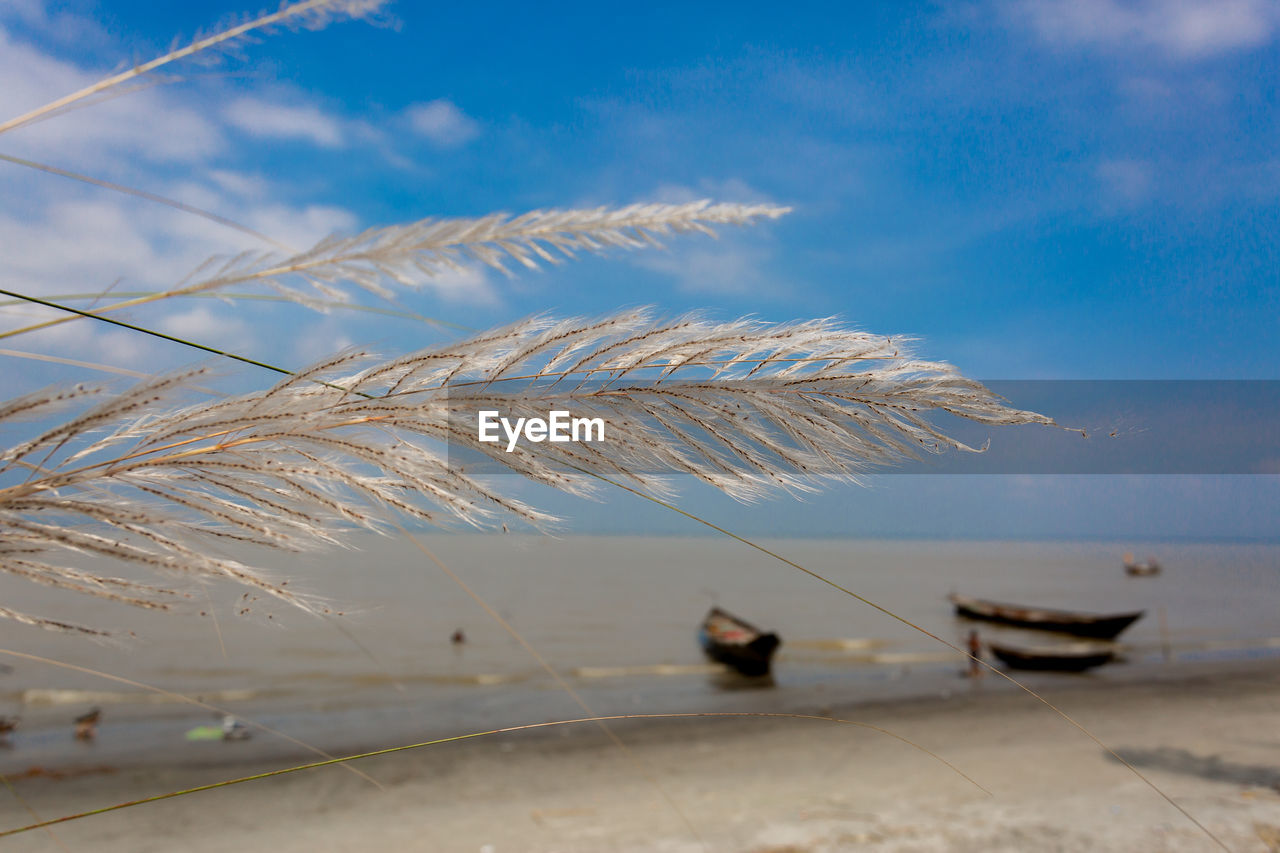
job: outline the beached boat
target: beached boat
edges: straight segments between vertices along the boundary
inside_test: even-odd
[[[1012,669],[1079,672],[1105,664],[1115,659],[1115,648],[1107,644],[1084,642],[1050,646],[1036,647],[1014,646],[987,641],[987,647],[995,657]]]
[[[1034,607],[1023,605],[996,602],[953,593],[948,597],[955,607],[958,616],[1033,629],[1059,632],[1100,639],[1112,639],[1143,615],[1144,611],[1114,614],[1098,614]]]
[[[775,633],[762,631],[749,623],[714,606],[708,613],[699,630],[699,641],[705,653],[710,659],[724,664],[747,676],[763,676],[769,673],[772,657],[781,641]]]
[[[1124,567],[1127,574],[1131,576],[1153,576],[1161,573],[1161,565],[1152,557],[1148,557],[1145,562],[1137,562],[1131,553],[1124,554]]]

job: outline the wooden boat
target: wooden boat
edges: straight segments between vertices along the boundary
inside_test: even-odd
[[[953,593],[948,598],[955,605],[957,616],[1034,629],[1059,632],[1100,639],[1112,639],[1143,615],[1144,611],[1114,614],[1098,614],[1059,610],[996,602]]]
[[[772,657],[781,642],[775,633],[762,631],[749,623],[717,607],[713,607],[708,613],[699,630],[699,641],[705,653],[710,659],[724,664],[747,676],[763,676],[769,673]]]
[[[1022,647],[987,641],[987,646],[993,655],[1010,668],[1030,670],[1079,672],[1105,664],[1113,660],[1116,653],[1114,647],[1105,644],[1086,642],[1072,643],[1061,645],[1037,647]]]
[[[1161,571],[1162,566],[1152,557],[1148,557],[1145,562],[1136,562],[1131,553],[1124,554],[1124,567],[1127,574],[1131,576],[1151,576],[1158,575]]]

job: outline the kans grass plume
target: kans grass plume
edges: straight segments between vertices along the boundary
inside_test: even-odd
[[[0,489],[0,570],[35,582],[142,607],[168,609],[181,603],[185,581],[229,580],[306,610],[318,605],[249,566],[217,554],[217,541],[296,549],[338,542],[343,527],[382,529],[392,514],[435,525],[459,522],[482,526],[517,520],[539,528],[555,521],[456,460],[466,450],[532,480],[577,494],[590,493],[604,477],[650,492],[666,492],[670,474],[688,474],[742,500],[777,490],[804,490],[921,453],[965,448],[932,424],[930,414],[942,412],[990,424],[1053,423],[1041,415],[1010,408],[985,388],[942,363],[918,360],[897,340],[846,329],[828,320],[774,325],[746,319],[720,323],[693,317],[662,321],[641,310],[596,320],[532,320],[385,361],[354,351],[322,361],[262,392],[182,405],[205,370],[193,369],[149,379],[117,394],[100,388],[48,389],[0,406],[0,425],[21,419],[45,421],[59,408],[79,407],[75,415],[0,454],[0,476],[12,482]],[[556,408],[606,421],[604,442],[519,444],[514,450],[479,441],[475,413],[482,408],[517,416],[544,416]],[[93,575],[67,565],[83,553],[153,571],[158,583]],[[91,631],[57,620],[0,609],[0,615],[52,629]]]
[[[353,236],[330,236],[301,252],[256,251],[209,259],[178,285],[162,292],[113,302],[91,312],[100,315],[166,299],[213,294],[234,286],[265,286],[290,300],[322,311],[327,307],[321,298],[345,302],[357,288],[387,299],[393,295],[387,284],[416,288],[471,261],[482,263],[507,274],[506,262],[513,261],[534,270],[540,261],[554,265],[583,251],[600,252],[610,249],[662,248],[661,235],[697,232],[715,237],[714,225],[746,226],[788,214],[789,207],[761,204],[712,203],[706,200],[682,204],[639,204],[616,208],[536,210],[514,217],[499,213],[477,218],[429,218],[411,223],[370,229]],[[63,316],[3,332],[6,338],[74,321],[76,316]],[[297,281],[310,285],[314,294],[296,288]]]

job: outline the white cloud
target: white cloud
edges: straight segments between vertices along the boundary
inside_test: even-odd
[[[332,356],[336,353],[351,349],[355,344],[351,337],[342,329],[339,321],[330,316],[325,316],[320,319],[303,327],[290,330],[291,344],[290,363],[297,365],[309,365]]]
[[[468,116],[449,100],[440,99],[429,102],[411,105],[405,109],[405,114],[413,131],[437,145],[444,147],[458,147],[479,136],[479,124]]]
[[[5,4],[0,9],[0,18],[11,18],[35,25],[44,24],[47,20],[48,16],[41,0],[6,0]]]
[[[204,171],[205,176],[214,182],[220,190],[230,195],[244,199],[255,199],[263,196],[269,184],[262,176],[246,174],[224,169],[212,169]]]
[[[686,249],[637,255],[635,261],[638,266],[665,274],[675,279],[681,291],[694,294],[770,296],[783,294],[764,271],[773,254],[765,247],[735,242],[723,242],[710,248]]]
[[[339,232],[350,233],[358,229],[358,221],[353,214],[343,208],[321,205],[311,205],[300,209],[281,205],[268,205],[248,211],[245,220],[251,227],[297,250],[308,248],[326,237]]]
[[[1095,174],[1101,185],[1104,195],[1104,201],[1110,206],[1133,207],[1150,199],[1154,189],[1154,169],[1151,163],[1142,160],[1126,159],[1112,159],[1103,161],[1095,167]]]
[[[174,336],[232,351],[245,350],[250,342],[244,322],[227,314],[231,309],[220,307],[221,311],[209,305],[202,304],[166,316],[159,324],[161,330]]]
[[[65,325],[67,329],[74,331],[83,348],[94,355],[94,360],[111,365],[154,369],[158,356],[164,345],[155,340],[127,330],[94,328],[88,320]]]
[[[460,269],[447,270],[427,282],[423,287],[432,290],[441,298],[449,302],[482,305],[497,305],[500,300],[486,269],[478,267],[464,267]]]
[[[152,162],[195,162],[223,149],[224,139],[221,130],[197,110],[164,89],[153,88],[117,97],[20,128],[5,135],[6,151],[41,161],[66,157],[75,161],[79,168],[98,172],[122,160],[140,157]],[[84,69],[51,56],[14,39],[0,27],[0,116],[7,118],[20,115],[99,80],[103,72]]]
[[[155,285],[180,271],[163,262],[153,240],[142,226],[136,211],[111,200],[92,200],[74,199],[54,202],[38,212],[28,211],[20,216],[0,215],[0,257],[5,257],[5,280],[27,292],[40,294],[95,291],[104,288],[121,275],[131,279],[131,287]]]
[[[114,44],[110,31],[92,19],[76,14],[74,10],[59,7],[75,6],[83,4],[36,0],[4,0],[0,5],[0,22],[17,23],[38,31],[51,43],[75,49],[82,55],[91,46],[95,48]]]
[[[739,178],[731,178],[723,180],[702,179],[695,187],[672,184],[662,184],[644,200],[673,204],[680,204],[706,199],[719,203],[764,204],[776,204],[775,200],[754,188]]]
[[[225,108],[223,115],[230,124],[253,136],[286,139],[301,139],[324,148],[337,148],[346,146],[347,135],[341,121],[312,105],[288,105],[252,97],[242,97],[233,101]]]
[[[1192,59],[1259,47],[1272,39],[1280,25],[1280,5],[1272,0],[1070,0],[1023,0],[1004,7],[1016,20],[1032,29],[1045,41],[1053,45],[1097,47],[1120,51],[1136,48],[1155,49],[1175,59]]]
[[[719,239],[711,243],[700,241],[696,244],[674,246],[667,251],[637,253],[631,257],[637,266],[673,277],[681,291],[694,294],[772,296],[780,293],[778,283],[766,272],[773,256],[772,242],[767,232],[756,228],[743,231],[730,227],[717,228]],[[645,199],[672,204],[678,204],[707,199],[712,201],[757,204],[778,202],[738,178],[720,180],[703,179],[694,187],[670,184],[661,185]]]

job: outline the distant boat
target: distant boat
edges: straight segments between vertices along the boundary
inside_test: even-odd
[[[1088,642],[1080,642],[1061,645],[1037,647],[1021,647],[987,641],[987,646],[994,656],[1011,668],[1030,670],[1079,672],[1108,663],[1115,658],[1115,650],[1112,646]]]
[[[948,598],[955,606],[958,616],[1033,629],[1059,632],[1100,639],[1112,639],[1143,615],[1144,611],[1114,614],[1099,614],[1049,609],[1016,604],[1000,603],[953,593]]]
[[[712,607],[699,629],[699,641],[705,653],[710,659],[724,664],[747,676],[763,676],[769,674],[772,656],[782,641],[775,633],[762,631],[749,623],[717,607]]]
[[[1124,555],[1124,567],[1127,574],[1131,576],[1152,576],[1157,575],[1161,572],[1162,568],[1154,557],[1148,557],[1145,562],[1136,562],[1131,552]]]

